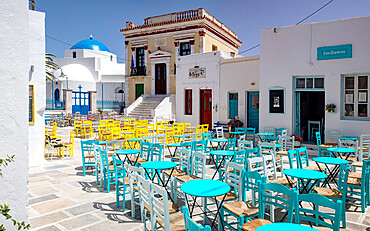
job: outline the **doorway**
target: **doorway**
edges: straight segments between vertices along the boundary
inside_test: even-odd
[[[200,124],[207,124],[209,125],[209,129],[212,129],[212,90],[200,90]]]
[[[299,134],[303,139],[305,141],[313,141],[315,136],[315,132],[319,131],[322,134],[324,126],[325,108],[325,92],[305,91],[300,92],[296,92],[296,100],[297,104],[296,117],[296,122],[299,122],[296,130],[298,130]]]
[[[236,117],[237,115],[238,117],[238,93],[229,93],[229,119],[232,119]]]
[[[257,91],[253,92],[247,92],[247,107],[246,107],[248,111],[247,112],[247,127],[250,128],[255,128],[255,131],[258,132],[259,130],[259,92]]]
[[[160,64],[156,64],[155,67],[155,94],[167,94],[167,90],[166,75],[166,64],[164,63]]]
[[[136,84],[135,87],[135,100],[141,96],[144,92],[144,84]]]

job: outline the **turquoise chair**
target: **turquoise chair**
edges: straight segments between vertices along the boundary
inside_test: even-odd
[[[351,195],[356,195],[360,197],[360,200],[355,197],[353,197],[349,198],[352,200],[361,201],[361,209],[364,214],[366,208],[368,204],[369,192],[369,181],[370,161],[368,160],[364,160],[363,163],[362,170],[361,174],[355,173],[349,173],[349,176],[347,184],[348,188],[348,194]]]
[[[296,150],[288,150],[288,154],[289,164],[291,169],[296,169],[300,168],[299,159],[298,155]]]
[[[324,226],[330,228],[334,231],[340,231],[340,223],[343,206],[343,203],[340,199],[334,202],[327,198],[323,196],[318,194],[311,193],[309,194],[299,194],[297,198],[296,204],[295,223],[299,224],[302,220],[310,222],[315,223],[316,226]],[[312,204],[304,207],[297,206],[302,202],[307,202]],[[330,209],[321,210],[320,212],[320,207],[325,207]],[[333,221],[328,223],[327,220]]]
[[[334,201],[341,200],[342,202],[342,214],[341,218],[342,222],[342,228],[346,228],[345,208],[346,200],[348,199],[347,195],[348,191],[348,178],[350,166],[348,165],[341,165],[340,167],[338,183],[338,190],[334,189],[325,188],[319,187],[315,187],[313,190],[314,192],[327,197],[332,200],[336,200]],[[332,196],[332,195],[336,195],[337,196]],[[338,191],[339,189],[339,193],[338,195]]]
[[[174,161],[178,162],[180,157],[178,156],[180,155],[177,155],[180,149],[184,148],[191,151],[192,150],[193,142],[191,141],[187,142],[183,142],[181,143],[179,149],[178,147],[177,151],[174,156],[171,156],[171,161],[174,162]]]
[[[101,153],[101,158],[103,165],[104,184],[104,189],[107,189],[107,193],[111,192],[110,191],[110,185],[115,184],[115,170],[113,165],[109,165],[108,155],[107,154],[106,150],[101,150],[100,155]]]
[[[270,216],[274,211],[275,207],[278,207],[287,211],[287,222],[292,224],[293,220],[293,215],[296,208],[296,204],[298,193],[294,188],[290,189],[283,185],[278,183],[261,183],[258,180],[258,192],[259,196],[258,201],[258,206],[259,210],[258,215],[258,219],[251,220],[246,223],[240,223],[238,228],[238,230],[242,230],[243,227],[248,229],[252,227],[255,228],[262,226],[263,224],[270,223],[270,221],[264,219],[265,217],[265,209],[266,205],[270,206],[270,212],[269,216],[272,222],[274,222],[274,216]]]
[[[234,138],[229,138],[227,142],[227,149],[225,150],[235,151],[237,146],[237,140],[234,136]]]
[[[185,206],[183,206],[183,211],[182,211],[184,215],[185,227],[185,231],[211,231],[210,225],[209,227],[208,225],[204,226],[200,225],[196,223],[191,219],[189,215],[189,211],[187,207]]]
[[[213,138],[212,137],[212,133],[210,132],[206,133],[203,133],[203,139],[206,140]]]
[[[114,155],[112,156],[114,168],[115,185],[116,191],[116,206],[119,207],[119,201],[121,196],[122,198],[123,203],[122,208],[122,212],[125,212],[125,202],[130,200],[132,199],[126,199],[126,194],[130,194],[130,186],[129,179],[126,175],[126,168],[125,170],[123,161],[117,158]]]
[[[147,160],[152,161],[161,161],[162,159],[162,147],[163,147],[162,145],[158,143],[155,143],[151,145],[150,158]]]
[[[240,191],[244,194],[237,201],[227,202],[223,204],[220,211],[220,215],[221,219],[224,223],[223,224],[233,230],[237,230],[239,228],[235,228],[234,225],[238,226],[239,224],[243,224],[252,218],[257,216],[259,211],[256,206],[255,195],[258,191],[257,182],[266,183],[266,177],[260,175],[257,171],[253,171],[247,172],[243,168],[243,172],[242,183],[243,187]],[[246,191],[250,190],[252,191],[252,200],[247,202],[246,198]],[[232,216],[238,220],[236,222],[232,222],[225,220],[225,217],[229,217],[227,216]]]
[[[141,149],[140,156],[137,161],[136,166],[137,166],[143,163],[148,161],[150,159],[151,149],[152,143],[146,142],[141,142]],[[138,157],[133,157],[129,159],[131,162],[135,162],[137,158]]]
[[[257,143],[255,143],[255,139],[256,129],[254,128],[245,128],[245,137],[246,135],[245,139],[248,140],[252,140],[254,145]]]
[[[318,157],[324,157],[329,156],[330,158],[332,154],[327,149],[332,146],[323,145],[321,140],[321,136],[320,132],[317,132],[315,133],[317,145],[318,151]]]
[[[86,167],[91,167],[96,166],[95,157],[93,148],[93,144],[94,144],[98,145],[98,141],[88,140],[81,140],[82,161],[83,167],[83,176],[87,175],[86,174]]]
[[[198,141],[193,141],[192,146],[192,150],[193,152],[197,152],[206,153],[207,149],[207,140],[200,140]]]
[[[101,166],[103,166],[99,163],[101,162],[100,159],[100,150],[99,152],[100,147],[96,144],[93,144],[93,150],[95,158],[95,172],[97,185],[99,185],[102,175],[102,170]]]

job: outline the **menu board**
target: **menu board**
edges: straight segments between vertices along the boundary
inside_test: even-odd
[[[29,85],[29,123],[32,124],[35,122],[34,101],[34,85]]]
[[[270,90],[269,93],[269,112],[272,113],[284,113],[284,90],[280,89],[278,90]]]

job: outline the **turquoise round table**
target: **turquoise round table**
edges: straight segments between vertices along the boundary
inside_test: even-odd
[[[318,163],[320,163],[325,165],[327,170],[327,177],[325,181],[323,182],[322,187],[324,187],[327,185],[328,185],[330,189],[331,187],[329,183],[332,182],[338,185],[336,179],[339,173],[340,169],[340,165],[347,164],[350,162],[348,161],[340,158],[326,157],[315,157],[311,160],[315,161],[320,171],[324,171],[323,170]],[[330,169],[328,165],[334,165],[334,168]]]
[[[224,163],[227,157],[228,159],[229,157],[229,161],[232,161],[233,157],[234,157],[235,153],[234,151],[224,150],[213,150],[211,151],[210,152],[210,156],[214,164],[215,164],[216,170],[212,178],[213,180],[217,173],[219,173],[220,174],[219,177],[219,181],[222,177],[219,171],[221,167]]]
[[[213,139],[209,139],[211,145],[213,150],[222,149],[224,149],[225,146],[228,141],[227,139],[221,138],[211,138]],[[213,143],[217,143],[216,147],[215,145],[214,147]]]
[[[319,230],[310,227],[298,224],[292,223],[284,223],[276,222],[278,223],[274,223],[263,225],[254,230],[257,231],[269,231],[276,230],[293,231],[317,231]]]
[[[211,228],[213,227],[217,218],[219,214],[220,209],[224,200],[226,196],[227,192],[229,192],[231,188],[227,183],[221,181],[208,179],[197,179],[199,180],[194,180],[183,183],[180,188],[185,194],[185,198],[187,206],[189,210],[190,216],[192,219],[194,209],[196,204],[204,212],[200,214],[204,216],[204,219],[207,218],[212,222]],[[207,204],[206,201],[208,197],[214,197],[221,196],[224,195],[221,202],[217,204],[217,209],[215,217],[213,221],[206,215],[210,212],[207,209],[203,210],[196,201],[197,197],[202,198],[202,205]],[[193,204],[192,206],[189,206],[189,201],[186,196],[190,196],[192,198]]]
[[[352,148],[334,147],[326,149],[331,152],[332,152],[335,157],[340,157],[345,159],[346,161],[350,156],[351,154],[357,152],[357,150]]]
[[[169,143],[168,145],[167,143],[167,148],[171,157],[171,160],[173,160],[173,158],[176,154],[178,150],[178,148],[182,147],[181,146],[181,143]],[[172,152],[171,153],[171,149],[169,148],[174,148],[174,151]]]
[[[301,182],[302,187],[298,187],[298,190],[300,194],[306,193],[310,193],[313,187],[314,186],[315,186],[317,182],[327,178],[327,176],[325,173],[318,171],[306,169],[284,169],[282,172],[287,176],[291,177],[296,178]],[[291,184],[290,180],[288,179],[289,184]],[[293,184],[289,186],[293,187]]]
[[[275,144],[275,148],[277,149],[283,146],[280,144]],[[266,148],[267,147],[271,147],[268,145],[262,145],[260,146]]]
[[[150,180],[154,183],[160,185],[165,189],[167,188],[168,183],[171,178],[174,169],[177,165],[177,163],[169,161],[149,161],[141,164]],[[167,181],[164,181],[164,177],[162,180],[160,172],[163,170],[167,170],[168,169],[172,169],[169,176]],[[166,190],[169,198],[170,198],[172,202],[174,202],[172,197],[170,193]],[[157,176],[157,182],[154,181],[156,176]],[[154,171],[149,171],[152,170]]]
[[[126,161],[130,164],[134,166],[135,166],[138,160],[140,155],[137,155],[136,159],[133,163],[128,156],[129,155],[139,154],[141,151],[142,150],[134,149],[119,149],[121,150],[117,150],[113,152],[119,157],[117,158],[121,159],[120,156],[122,155],[126,156],[125,157],[123,161],[124,164]]]

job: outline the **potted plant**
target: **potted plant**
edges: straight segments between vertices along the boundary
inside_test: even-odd
[[[104,110],[100,107],[98,107],[97,110],[100,115],[102,115],[103,111]]]
[[[120,112],[118,112],[122,115],[124,112],[124,108],[125,108],[123,104],[121,104],[119,106],[120,108]]]
[[[326,104],[325,109],[327,111],[330,113],[334,113],[336,108],[336,105],[334,104]]]
[[[297,147],[301,147],[301,142],[303,142],[303,138],[297,135],[292,135],[294,138],[294,146]]]

